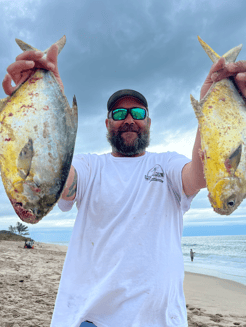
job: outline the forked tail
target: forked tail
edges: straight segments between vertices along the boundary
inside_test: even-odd
[[[203,48],[209,57],[214,63],[218,61],[221,57],[210,47],[198,36],[198,39]],[[238,45],[240,46],[235,47],[227,52],[222,57],[224,57],[227,63],[231,62],[235,62],[238,55],[242,48],[242,44]]]
[[[15,39],[16,41],[16,42],[23,51],[37,51],[39,50],[35,48],[19,39]],[[57,44],[58,46],[58,54],[60,53],[64,46],[66,42],[66,37],[65,35],[54,44]],[[47,48],[44,52],[43,50],[44,55],[48,53],[49,48]]]

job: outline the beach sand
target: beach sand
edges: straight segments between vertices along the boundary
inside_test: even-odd
[[[63,246],[34,242],[35,249],[24,249],[24,241],[12,241],[0,240],[0,327],[49,327],[51,320],[67,248]],[[237,326],[246,327],[246,286],[230,281],[204,275],[185,273],[184,289],[187,305],[189,327],[210,327],[214,326],[225,327]]]

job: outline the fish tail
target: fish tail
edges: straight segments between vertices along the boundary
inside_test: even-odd
[[[16,42],[23,51],[37,51],[39,50],[35,48],[19,39],[15,39]],[[64,46],[66,42],[66,37],[65,35],[55,43],[58,47],[58,54],[60,53]],[[44,54],[48,54],[47,53],[50,47],[43,51]]]
[[[221,56],[220,56],[210,47],[198,36],[198,39],[203,48],[209,57],[214,63],[218,61],[219,60]],[[240,45],[230,50],[221,57],[224,57],[226,61],[227,62],[235,62],[238,55],[242,48],[242,44],[240,44]]]

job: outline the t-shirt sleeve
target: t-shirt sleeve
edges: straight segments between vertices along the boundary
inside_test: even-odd
[[[72,165],[75,169],[77,174],[77,185],[76,196],[74,200],[72,201],[67,201],[61,198],[58,202],[58,207],[63,211],[69,211],[72,207],[75,202],[76,202],[78,208],[79,207],[82,200],[87,187],[90,176],[90,168],[89,161],[87,155],[75,155],[72,161]]]
[[[187,197],[183,190],[182,179],[182,171],[184,166],[192,160],[188,159],[185,155],[181,155],[175,152],[169,152],[170,156],[168,160],[166,171],[167,180],[168,184],[176,199],[178,203],[179,204],[183,214],[190,209],[191,202],[195,195]]]

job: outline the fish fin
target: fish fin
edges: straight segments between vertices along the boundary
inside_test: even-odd
[[[226,62],[235,62],[239,53],[241,50],[243,45],[241,43],[239,46],[235,47],[227,52],[227,53],[222,56],[223,57],[225,58]]]
[[[35,48],[19,39],[16,38],[15,40],[16,42],[23,51],[37,51],[39,50]]]
[[[66,37],[65,35],[61,38],[55,43],[58,47],[58,54],[60,53],[64,46],[66,42]],[[48,51],[50,47],[48,48],[42,53],[47,54]]]
[[[201,107],[198,101],[191,95],[190,96],[191,104],[192,104],[194,111],[198,120],[204,116],[202,112]]]
[[[73,104],[71,110],[71,121],[72,121],[74,126],[77,126],[78,124],[78,112],[77,101],[75,96],[74,94],[73,100]]]
[[[241,44],[238,46],[233,48],[224,54],[222,57],[224,57],[227,63],[231,62],[235,62],[238,55],[242,48],[242,44]],[[198,39],[203,48],[209,57],[214,63],[218,61],[219,60],[221,56],[220,56],[210,47],[198,36]]]
[[[34,155],[33,146],[33,142],[31,138],[30,137],[28,141],[25,145],[20,152],[18,159],[17,166],[18,172],[21,178],[26,179],[30,171],[32,159]]]
[[[0,99],[0,112],[1,112],[7,102],[9,98],[10,97],[7,97],[3,99]]]
[[[209,57],[214,63],[218,61],[220,58],[220,56],[210,47],[198,36],[198,39],[201,45]]]
[[[74,94],[73,101],[73,105],[72,106],[73,112],[77,114],[77,101],[75,96]]]
[[[35,48],[19,39],[15,39],[16,42],[23,51],[37,51],[39,50]],[[64,46],[66,42],[66,37],[65,35],[54,44],[57,44],[58,46],[58,54],[60,53]],[[50,47],[43,51],[44,55],[47,54],[48,51]]]
[[[238,148],[231,154],[229,158],[225,160],[225,163],[224,163],[228,173],[232,174],[233,172],[234,174],[240,162],[242,150],[242,144],[240,144]]]

